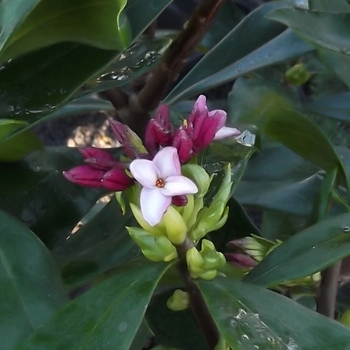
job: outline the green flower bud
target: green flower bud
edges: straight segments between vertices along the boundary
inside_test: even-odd
[[[190,237],[194,240],[198,240],[203,237],[208,233],[221,227],[225,224],[228,216],[228,209],[226,206],[231,194],[232,183],[231,180],[231,168],[229,163],[226,168],[225,175],[223,180],[219,189],[215,195],[212,202],[208,208],[206,207],[202,208],[199,212],[195,223],[189,233]]]
[[[210,185],[211,179],[207,172],[201,167],[199,165],[193,164],[188,164],[190,163],[183,165],[181,169],[182,175],[187,177],[194,181],[198,188],[198,192],[196,193],[196,197],[201,198],[206,194],[208,190]]]
[[[203,202],[203,198],[194,197],[194,204],[191,216],[190,217],[187,221],[188,232],[189,230],[189,233],[192,227],[195,223],[197,219],[198,215],[200,211],[203,207],[204,203]]]
[[[200,252],[200,254],[204,260],[205,262],[203,269],[206,270],[219,269],[223,267],[225,265],[226,261],[225,256],[220,252],[216,251],[214,244],[211,241],[204,239],[202,241],[202,248]]]
[[[204,272],[203,268],[202,268],[205,264],[205,262],[196,247],[191,247],[186,253],[186,259],[188,268],[191,274],[198,274]]]
[[[298,86],[299,86],[305,83],[309,80],[311,76],[303,64],[300,63],[295,65],[289,69],[285,72],[285,78],[287,82],[293,85]]]
[[[179,289],[176,289],[173,294],[167,301],[167,307],[173,311],[181,311],[187,309],[189,305],[189,294]]]
[[[149,225],[144,219],[140,209],[136,204],[130,203],[130,206],[132,211],[135,218],[142,228],[154,236],[158,237],[159,236],[165,236],[165,227],[163,223],[161,222],[158,224],[154,226]]]
[[[161,223],[165,225],[165,231],[167,236],[172,243],[176,245],[183,243],[185,241],[187,233],[187,227],[185,221],[179,213],[173,206],[169,206],[167,210],[163,216]]]
[[[212,280],[216,277],[218,272],[216,271],[218,270],[209,270],[204,272],[200,274],[199,273],[196,277],[194,276],[191,277],[195,278],[201,278],[205,280]]]
[[[187,224],[193,215],[194,203],[194,197],[192,194],[188,194],[187,197],[188,203],[183,207],[179,207],[183,210],[181,212],[179,211],[187,227],[188,227]]]
[[[140,228],[132,227],[126,227],[131,237],[135,242],[141,249],[142,253],[150,260],[155,261],[163,261],[168,262],[177,258],[177,252],[175,246],[171,243],[167,237],[163,236],[156,237],[148,232]]]

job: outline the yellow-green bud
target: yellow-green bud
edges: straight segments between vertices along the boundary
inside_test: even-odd
[[[188,308],[189,304],[189,294],[179,289],[178,289],[176,290],[175,290],[172,296],[167,300],[167,307],[173,311],[182,311]]]
[[[163,261],[168,262],[177,258],[177,252],[175,246],[171,243],[167,237],[163,236],[156,237],[148,232],[141,228],[131,227],[126,227],[131,237],[135,242],[141,249],[142,253],[150,260],[155,261]]]
[[[183,219],[186,224],[187,228],[188,227],[187,225],[189,221],[193,215],[194,203],[194,196],[191,194],[190,193],[187,197],[188,202],[184,207],[180,207],[182,208],[182,211],[180,212]]]
[[[138,206],[133,203],[129,203],[132,211],[135,218],[142,228],[151,234],[157,237],[160,236],[164,236],[165,234],[165,227],[161,222],[158,224],[154,226],[149,225],[144,219],[140,209]]]
[[[196,274],[201,273],[203,272],[203,268],[205,264],[205,262],[196,247],[191,247],[186,253],[186,259],[189,271]]]
[[[183,243],[185,241],[187,233],[187,227],[185,221],[179,213],[173,206],[169,206],[167,210],[163,216],[161,223],[165,225],[165,231],[167,236],[172,243],[176,245]]]
[[[299,86],[305,83],[309,80],[311,76],[310,74],[302,63],[300,63],[295,65],[289,69],[285,72],[285,78],[287,82],[294,85]]]
[[[204,239],[202,241],[202,248],[200,252],[200,254],[204,260],[205,261],[204,268],[205,269],[218,269],[224,266],[226,262],[225,256],[220,252],[216,251],[214,244],[211,241]]]
[[[196,197],[204,197],[208,190],[210,185],[211,179],[207,172],[201,167],[199,165],[193,164],[184,164],[181,169],[182,175],[187,177],[194,181],[197,186],[198,190],[197,194],[196,192]]]

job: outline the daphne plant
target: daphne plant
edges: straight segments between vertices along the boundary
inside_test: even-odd
[[[67,179],[77,184],[93,187],[105,187],[118,192],[125,191],[126,197],[132,211],[141,228],[127,227],[129,234],[142,251],[145,257],[153,261],[170,261],[181,257],[185,260],[192,278],[214,279],[218,271],[225,263],[224,255],[216,251],[214,244],[207,240],[202,240],[202,250],[198,252],[196,245],[208,233],[222,227],[226,222],[228,215],[227,203],[230,197],[232,182],[230,164],[226,165],[226,172],[220,187],[209,205],[204,206],[204,198],[209,190],[212,177],[199,165],[195,163],[195,156],[214,140],[229,137],[236,137],[243,134],[235,128],[225,127],[226,112],[222,110],[209,111],[205,96],[201,95],[197,100],[189,117],[183,121],[177,130],[170,121],[169,108],[165,105],[160,107],[154,119],[148,124],[144,145],[137,135],[124,125],[115,121],[110,121],[113,132],[123,148],[125,154],[124,159],[115,159],[106,151],[90,148],[81,150],[86,165],[79,166],[63,173]]]

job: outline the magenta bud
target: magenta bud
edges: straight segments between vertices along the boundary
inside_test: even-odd
[[[171,129],[164,128],[161,124],[156,121],[157,120],[152,119],[148,124],[146,129],[145,138],[145,145],[147,149],[150,153],[154,155],[158,152],[160,147],[168,147],[171,143],[172,137],[172,133]]]
[[[133,184],[133,180],[126,174],[124,170],[120,169],[112,169],[104,174],[101,184],[105,188],[112,191],[122,191],[129,187]]]
[[[252,258],[248,255],[243,253],[226,253],[225,255],[229,263],[240,268],[249,269],[255,267],[258,263],[257,261]]]
[[[172,199],[172,204],[179,207],[186,206],[188,202],[187,196],[185,195],[180,195],[178,196],[173,196]]]
[[[184,129],[179,129],[175,134],[172,145],[174,147],[178,150],[179,159],[182,164],[186,163],[189,160],[194,156],[192,148],[193,144],[193,143],[191,138]]]
[[[90,167],[92,166],[85,165],[81,165],[83,166],[78,166],[67,171],[63,172],[64,177],[68,180],[76,184],[77,184],[88,187],[101,187],[101,181],[103,177],[104,173],[102,170],[97,169]]]
[[[227,243],[227,247],[234,249],[240,248],[238,249],[243,249],[247,248],[249,243],[251,242],[252,238],[250,237],[242,237],[244,238],[235,239]]]
[[[164,104],[160,105],[157,111],[157,113],[154,119],[164,128],[169,130],[172,129],[172,125],[170,121],[169,114],[170,116],[168,105]]]
[[[104,170],[106,171],[111,169],[116,166],[119,162],[115,159],[114,159],[112,155],[105,151],[97,148],[91,147],[86,147],[88,148],[83,148],[79,150],[82,155],[84,158],[84,162],[96,169]]]

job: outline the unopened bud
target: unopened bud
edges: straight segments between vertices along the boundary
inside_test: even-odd
[[[145,257],[153,261],[163,261],[168,262],[177,258],[177,253],[176,249],[172,243],[170,242],[168,238],[164,236],[156,237],[144,230],[140,228],[132,227],[126,227],[131,237],[140,248]]]
[[[187,233],[187,226],[182,217],[179,213],[173,206],[169,206],[167,210],[164,214],[161,222],[165,227],[165,231],[167,236],[172,243],[176,245],[183,243],[185,241]]]
[[[173,311],[182,311],[188,308],[189,304],[189,294],[179,289],[178,289],[176,290],[175,290],[172,296],[167,300],[167,307]]]
[[[197,194],[196,192],[196,197],[204,197],[208,190],[210,185],[211,179],[207,172],[201,167],[195,164],[185,164],[182,168],[181,170],[183,175],[189,178],[194,181],[197,186],[198,190]]]

